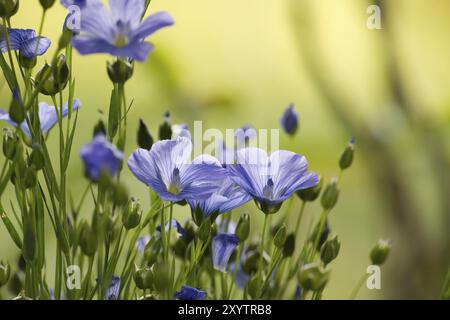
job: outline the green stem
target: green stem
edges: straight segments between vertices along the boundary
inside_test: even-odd
[[[359,291],[366,280],[368,275],[366,274],[368,273],[364,273],[361,277],[352,291],[351,294],[349,298],[350,300],[354,300],[356,297]]]
[[[265,244],[265,236],[267,225],[268,216],[266,213],[264,216],[264,220],[262,232],[261,238],[260,251],[259,270],[261,273],[263,269],[263,260]]]

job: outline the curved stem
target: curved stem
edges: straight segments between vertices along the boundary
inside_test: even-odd
[[[349,299],[352,300],[354,300],[356,297],[359,291],[366,280],[367,279],[367,275],[365,272],[361,277],[352,291]]]

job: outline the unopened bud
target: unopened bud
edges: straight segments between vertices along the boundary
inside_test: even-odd
[[[41,5],[44,10],[46,10],[50,8],[54,5],[55,1],[56,0],[39,0]]]
[[[141,206],[139,202],[135,201],[130,201],[127,208],[124,213],[122,217],[122,222],[124,226],[127,230],[129,230],[133,229],[138,226],[141,220],[142,212],[143,211]]]
[[[95,231],[89,226],[87,222],[84,221],[81,225],[80,237],[80,241],[79,243],[82,253],[89,257],[93,257],[95,254],[97,250],[98,244],[98,239]]]
[[[338,183],[336,179],[332,179],[330,183],[326,186],[324,191],[322,195],[321,202],[323,209],[327,210],[331,210],[336,204],[338,200],[339,194]]]
[[[295,250],[295,235],[294,233],[290,233],[286,238],[283,248],[283,256],[286,257],[291,257],[293,254]]]
[[[136,269],[133,275],[133,278],[137,287],[142,290],[151,289],[153,285],[154,279],[153,273],[151,269],[148,267],[144,267],[146,268],[142,268]]]
[[[10,119],[16,123],[17,124],[21,124],[25,119],[26,115],[25,108],[23,104],[23,102],[17,90],[16,92],[16,89],[13,93],[13,98],[10,104],[9,113]]]
[[[0,0],[0,17],[5,18],[9,18],[17,13],[19,6],[19,0]]]
[[[354,154],[355,140],[351,139],[348,144],[347,146],[341,155],[339,162],[339,166],[341,170],[345,170],[351,166],[354,158]]]
[[[308,291],[319,291],[323,289],[328,281],[329,277],[329,272],[325,271],[318,263],[310,263],[312,264],[303,265],[300,269],[298,273],[298,280],[303,290]]]
[[[137,135],[137,142],[139,147],[148,150],[150,150],[153,144],[153,138],[150,133],[146,125],[142,119],[140,119],[139,122],[139,127]]]
[[[329,240],[328,240],[322,245],[320,253],[321,258],[322,262],[326,265],[333,261],[338,256],[340,249],[340,242],[337,236],[338,235],[336,235]]]
[[[28,163],[29,165],[34,167],[37,170],[41,170],[43,167],[44,169],[45,162],[43,153],[42,148],[40,145],[33,145],[33,149],[29,157]]]
[[[36,186],[37,182],[37,174],[36,169],[32,166],[25,168],[25,170],[23,176],[23,184],[26,189],[33,188]]]
[[[94,127],[93,133],[93,137],[95,137],[99,134],[105,135],[106,137],[106,128],[104,122],[101,120],[100,119]]]
[[[16,153],[17,145],[19,142],[18,137],[10,130],[5,128],[3,132],[3,153],[6,158],[10,160],[13,160]]]
[[[110,79],[113,83],[122,84],[123,84],[131,78],[133,74],[134,68],[133,63],[131,63],[122,59],[117,59],[116,61],[107,63],[107,69],[108,75]]]
[[[389,240],[379,240],[377,244],[375,245],[370,254],[370,258],[373,265],[377,265],[379,266],[383,264],[384,264],[387,259],[391,249],[391,244]]]
[[[159,130],[159,139],[162,140],[168,140],[172,138],[172,128],[170,122],[170,113],[168,112],[166,112],[164,116],[164,120],[163,124],[160,125]]]

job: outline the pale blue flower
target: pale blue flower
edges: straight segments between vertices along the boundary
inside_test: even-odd
[[[215,236],[212,241],[212,255],[213,265],[215,269],[225,273],[228,265],[229,260],[232,254],[236,247],[239,243],[239,238],[233,234],[226,233],[222,233]]]
[[[179,300],[204,300],[207,296],[207,292],[201,290],[196,288],[191,287],[187,285],[183,285],[180,291],[176,292],[174,297]]]
[[[37,56],[41,56],[47,51],[51,44],[50,38],[42,37],[38,37],[35,30],[29,29],[15,29],[9,28],[7,32],[8,32],[9,39],[10,49],[14,51],[19,51],[22,56],[28,59],[32,59]],[[8,52],[8,47],[6,38],[4,34],[0,34],[0,51],[3,53]]]

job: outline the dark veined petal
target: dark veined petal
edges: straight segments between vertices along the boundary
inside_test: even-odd
[[[120,167],[121,162],[123,158],[123,154],[114,145],[107,141],[106,137],[102,134],[98,134],[90,143],[82,147],[80,151],[80,155],[84,163],[86,173],[88,177],[95,181],[99,180],[101,172],[103,171],[107,172],[110,176],[114,176]]]
[[[41,127],[42,132],[45,134],[58,122],[58,118],[56,108],[47,104],[48,103],[41,102],[39,105],[39,116]],[[81,107],[81,103],[79,99],[74,99],[73,105],[72,107],[72,111],[76,111]],[[68,114],[68,103],[66,102],[63,107],[62,113],[62,117],[66,117]]]
[[[183,285],[180,291],[176,292],[174,296],[176,299],[181,300],[202,300],[206,298],[208,293],[199,289],[195,288],[185,285]]]
[[[108,288],[106,294],[106,299],[109,300],[117,300],[119,296],[121,281],[120,277],[116,276],[113,276],[111,280]]]
[[[10,28],[8,30],[9,42],[11,51],[12,50],[20,50],[23,43],[28,40],[36,37],[36,33],[34,30],[30,29],[15,29]],[[4,53],[8,51],[8,48],[6,38],[4,34],[0,34],[0,51]]]
[[[113,20],[116,21],[121,21],[124,23],[129,24],[132,28],[136,27],[139,23],[141,19],[144,12],[145,6],[145,1],[141,0],[110,0],[109,5]]]
[[[233,234],[223,233],[214,237],[212,241],[212,255],[213,265],[215,269],[222,272],[226,272],[229,260],[232,254],[236,247],[239,243],[239,238]]]
[[[211,196],[204,200],[194,200],[192,199],[188,200],[189,205],[190,205],[192,211],[194,211],[198,208],[200,208],[203,215],[207,217],[216,212],[220,211],[221,206],[225,204],[228,200],[229,199],[217,193],[213,193]]]
[[[142,22],[137,29],[136,29],[130,34],[130,38],[138,40],[144,39],[162,28],[170,26],[174,24],[174,20],[169,13],[165,12],[158,12],[148,17],[144,20]]]
[[[25,58],[31,59],[37,56],[41,56],[42,55],[47,51],[51,44],[51,40],[45,37],[34,37],[23,42],[19,50]]]

